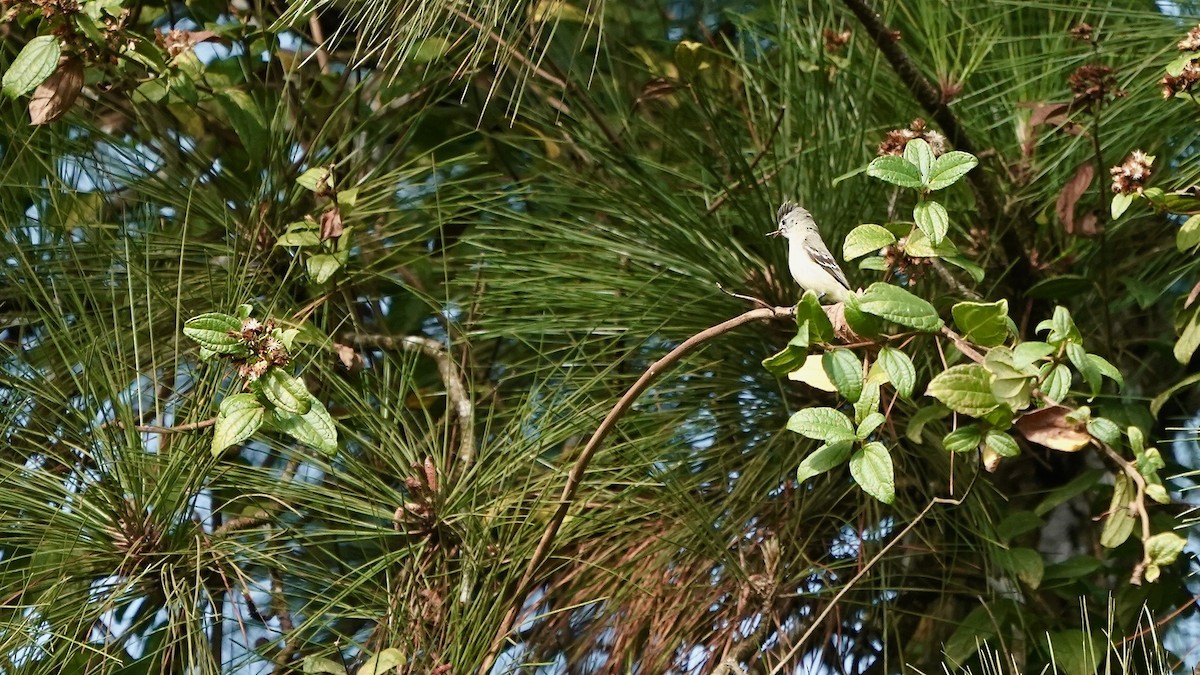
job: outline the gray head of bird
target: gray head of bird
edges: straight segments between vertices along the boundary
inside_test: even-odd
[[[810,232],[818,232],[817,227],[811,213],[793,202],[788,201],[783,203],[779,208],[777,215],[778,228],[766,236],[782,236],[788,239],[795,237],[800,237]]]

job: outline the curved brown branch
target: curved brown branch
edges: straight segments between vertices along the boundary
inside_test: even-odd
[[[153,425],[137,425],[132,427],[135,431],[143,433],[177,433],[193,431],[216,425],[216,418],[214,417],[205,420],[168,427]],[[120,428],[125,428],[125,425],[120,420],[109,423]]]
[[[434,339],[422,336],[413,336],[363,335],[349,333],[341,336],[342,341],[360,346],[369,346],[389,350],[419,351],[435,361],[445,388],[450,406],[454,411],[459,429],[459,445],[458,458],[465,473],[473,464],[475,451],[474,424],[474,405],[467,392],[464,379],[457,365],[445,347]]]
[[[1145,479],[1133,463],[1127,460],[1107,444],[1097,441],[1098,446],[1105,457],[1115,464],[1128,476],[1135,486],[1136,494],[1132,506],[1139,518],[1142,535],[1141,537],[1144,551],[1143,558],[1135,567],[1131,575],[1130,583],[1134,585],[1141,585],[1144,570],[1152,563],[1149,552],[1145,550],[1145,542],[1151,537],[1152,531],[1148,511],[1145,504],[1147,483]]]
[[[519,612],[524,597],[528,592],[539,569],[548,556],[552,544],[560,529],[590,462],[618,421],[632,406],[635,401],[664,371],[691,351],[716,337],[748,323],[795,316],[795,307],[765,307],[754,309],[695,334],[649,366],[609,412],[594,432],[570,471],[558,501],[558,505],[546,527],[511,597],[513,601],[500,625],[479,672],[487,672],[511,630]]]

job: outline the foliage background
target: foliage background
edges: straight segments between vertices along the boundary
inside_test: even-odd
[[[404,672],[534,671],[713,672],[727,656],[759,670],[817,667],[854,673],[973,664],[978,636],[1021,671],[1090,672],[1089,657],[1166,670],[1189,651],[1162,652],[1141,630],[1193,618],[1186,562],[1153,585],[1128,585],[1137,545],[1101,550],[1094,521],[1111,497],[1092,458],[1030,447],[994,475],[947,454],[936,441],[946,429],[909,441],[907,404],[892,408],[898,500],[889,508],[860,493],[843,470],[796,486],[794,469],[810,445],[782,429],[788,412],[834,399],[769,375],[759,363],[790,338],[788,324],[753,324],[718,339],[653,385],[588,467],[575,504],[528,599],[515,591],[582,443],[647,365],[686,338],[745,309],[715,284],[786,306],[796,299],[780,245],[762,237],[783,199],[800,199],[834,243],[856,224],[901,218],[905,197],[860,174],[886,132],[926,114],[848,8],[857,3],[447,4],[325,2],[163,4],[92,0],[7,3],[0,63],[6,72],[26,40],[53,32],[84,73],[82,93],[57,122],[31,127],[24,98],[0,104],[3,246],[0,489],[0,668],[7,672],[289,672],[314,663],[356,670],[369,655],[399,649]],[[1196,7],[1139,2],[962,2],[873,3],[984,159],[990,207],[961,185],[949,194],[956,240],[988,273],[974,290],[988,299],[1007,298],[1024,336],[1060,302],[1071,309],[1092,349],[1119,365],[1129,385],[1092,403],[1106,416],[1165,434],[1171,416],[1194,409],[1194,390],[1180,388],[1156,421],[1145,401],[1192,372],[1172,359],[1177,308],[1197,277],[1196,257],[1173,246],[1179,220],[1141,208],[1109,223],[1104,169],[1138,147],[1153,153],[1170,188],[1194,184],[1195,108],[1159,97],[1158,81]],[[305,331],[297,369],[339,422],[340,452],[331,458],[272,434],[213,459],[206,432],[155,429],[209,420],[233,384],[230,369],[203,363],[180,329],[187,317],[243,304]],[[331,202],[294,183],[306,168],[325,165],[356,195],[351,255],[324,285],[307,278],[306,251],[274,245],[290,224],[325,212]],[[1066,123],[1032,124],[1038,104],[1071,101],[1070,73],[1090,62],[1112,66],[1126,95]],[[1077,206],[1103,233],[1067,232],[1057,202],[1079,166],[1100,164]],[[962,506],[933,509],[855,585],[832,599],[931,498],[950,495],[950,484],[972,486]],[[439,368],[453,363],[471,402],[469,447]],[[914,290],[946,310],[959,289],[930,274]],[[941,364],[929,340],[913,347],[922,384]],[[1038,550],[1039,583],[1005,553],[1009,546]],[[498,633],[511,607],[528,610],[511,634]],[[404,336],[431,337],[441,349],[404,347]],[[1071,37],[1080,21],[1095,26],[1095,44]],[[1184,525],[1180,508],[1166,508],[1158,527]],[[878,275],[846,268],[857,284]]]

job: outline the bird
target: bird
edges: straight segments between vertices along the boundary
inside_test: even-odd
[[[766,236],[782,236],[789,241],[789,269],[794,279],[802,288],[813,291],[821,299],[834,302],[844,302],[852,290],[845,275],[823,241],[811,213],[793,202],[786,201],[779,208],[777,214],[778,228]]]

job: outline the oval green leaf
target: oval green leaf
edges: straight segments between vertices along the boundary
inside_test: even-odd
[[[811,453],[802,461],[797,470],[797,482],[802,483],[813,477],[826,472],[846,462],[850,455],[853,443],[847,440],[831,444],[823,445]]]
[[[865,492],[883,503],[890,504],[895,500],[895,488],[893,464],[889,453],[884,445],[878,442],[870,442],[850,457],[850,470],[853,478]]]
[[[210,351],[219,354],[248,354],[248,349],[240,336],[242,321],[234,316],[222,313],[213,312],[199,315],[188,320],[182,329],[185,335]]]
[[[948,232],[949,224],[949,219],[947,211],[940,203],[933,201],[926,201],[917,204],[914,210],[914,220],[919,228],[927,237],[934,248],[938,247],[942,242]]]
[[[33,38],[26,43],[13,61],[0,82],[3,93],[11,98],[19,97],[31,91],[44,82],[57,68],[61,54],[61,48],[58,37],[51,35],[41,35]]]
[[[302,415],[309,411],[311,403],[311,396],[301,378],[293,377],[277,366],[272,366],[258,381],[264,396],[276,407],[290,413]]]
[[[927,188],[932,191],[941,190],[955,183],[978,164],[978,160],[971,154],[959,151],[950,151],[937,158],[932,167]]]
[[[871,161],[867,169],[868,175],[901,187],[914,188],[919,188],[923,186],[920,171],[916,165],[902,157],[889,155],[878,157]]]
[[[337,431],[333,420],[322,403],[314,401],[307,412],[301,416],[277,409],[274,414],[276,428],[308,446],[313,447],[328,455],[337,453]]]
[[[943,322],[932,305],[928,302],[897,286],[880,282],[871,285],[858,300],[857,306],[860,311],[924,332],[935,332],[943,326]]]
[[[801,410],[792,415],[785,428],[807,438],[833,443],[855,439],[854,428],[849,418],[836,409],[825,407],[815,407]]]
[[[265,408],[255,395],[248,393],[241,393],[223,398],[216,420],[211,447],[212,455],[217,456],[227,448],[247,439],[262,426],[265,414]]]
[[[896,242],[896,236],[885,228],[876,224],[862,224],[850,231],[843,243],[843,258],[848,261],[853,259],[879,250]]]
[[[930,382],[926,393],[940,401],[950,409],[969,416],[980,417],[994,410],[1000,405],[992,392],[989,372],[981,365],[972,363],[954,366],[939,374]]]
[[[824,371],[837,388],[840,394],[851,402],[856,402],[862,393],[863,385],[863,377],[862,366],[855,354],[848,349],[838,348],[825,353],[822,360],[822,364]]]
[[[885,345],[881,350],[878,356],[878,361],[899,395],[905,399],[910,398],[915,388],[916,378],[915,368],[910,358],[903,352],[898,349]]]

